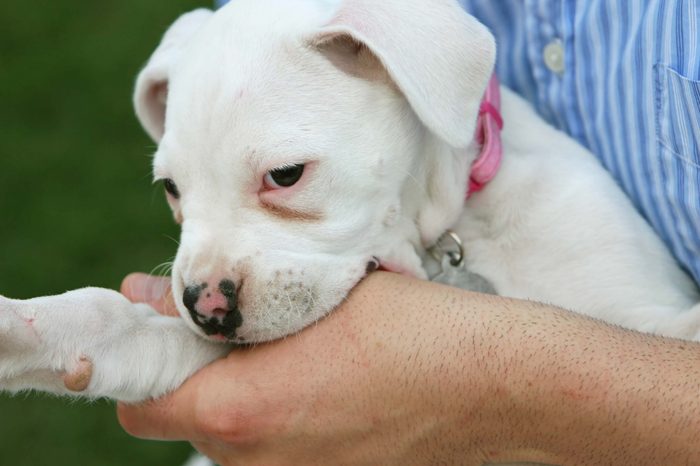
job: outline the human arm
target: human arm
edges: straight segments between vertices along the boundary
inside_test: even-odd
[[[361,283],[344,304],[329,317],[296,336],[248,350],[237,351],[199,372],[170,397],[140,406],[119,406],[119,420],[129,433],[147,438],[188,440],[223,466],[238,464],[481,464],[485,462],[524,460],[555,464],[685,464],[700,456],[700,345],[637,334],[543,305],[478,295],[385,273],[376,273]]]

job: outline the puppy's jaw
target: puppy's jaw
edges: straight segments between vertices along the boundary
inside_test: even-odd
[[[236,262],[226,276],[235,277],[237,285],[238,309],[243,323],[228,335],[207,335],[203,329],[193,321],[192,311],[183,304],[183,292],[188,283],[215,283],[222,274],[217,272],[215,279],[205,279],[206,274],[192,272],[198,269],[182,255],[176,261],[173,274],[173,290],[180,313],[193,330],[204,337],[217,341],[226,340],[232,343],[246,344],[273,340],[296,332],[322,318],[334,309],[357,283],[368,273],[366,258],[348,259],[310,258],[301,263],[297,255],[283,260],[281,254],[249,256]],[[188,273],[182,274],[182,269],[188,269]]]
[[[365,274],[358,270],[353,274],[343,274],[343,277],[336,277],[336,283],[330,286],[325,283],[314,282],[289,271],[277,271],[272,278],[260,281],[264,286],[253,285],[248,289],[243,290],[242,296],[247,308],[244,312],[244,323],[236,334],[243,342],[262,342],[277,339],[297,332],[327,315],[341,302]]]

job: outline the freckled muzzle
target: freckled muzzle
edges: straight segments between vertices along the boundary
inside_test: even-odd
[[[211,287],[206,283],[186,287],[183,294],[183,303],[188,310],[193,321],[197,325],[209,336],[221,336],[230,340],[235,339],[237,330],[243,323],[243,317],[238,307],[236,286],[232,280],[220,280],[217,288]]]
[[[352,257],[341,257],[329,254],[295,253],[276,250],[253,256],[246,255],[236,259],[229,257],[224,259],[199,255],[181,256],[176,265],[175,277],[182,277],[177,280],[183,314],[201,334],[215,340],[236,344],[249,344],[275,340],[299,331],[328,314],[346,297],[348,293],[359,281],[378,267],[380,259],[364,254]],[[185,278],[180,270],[187,270]]]

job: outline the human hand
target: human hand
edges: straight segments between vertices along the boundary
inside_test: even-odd
[[[486,395],[495,382],[484,369],[488,351],[482,351],[474,329],[481,326],[464,311],[466,293],[384,272],[370,275],[332,315],[300,333],[280,341],[232,352],[230,356],[203,369],[170,396],[138,406],[119,405],[119,420],[127,432],[142,438],[190,441],[200,451],[223,466],[246,464],[326,465],[331,464],[481,464],[484,459],[478,439],[486,433],[493,410]],[[146,301],[159,310],[171,313],[175,309],[164,282],[140,274],[127,277],[121,289],[132,300]]]

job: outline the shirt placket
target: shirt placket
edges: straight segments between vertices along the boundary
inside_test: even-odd
[[[573,4],[567,0],[525,0],[527,7],[526,30],[528,45],[528,54],[537,86],[537,100],[536,105],[539,112],[548,122],[567,132],[572,128],[568,117],[575,98],[571,95],[574,90],[572,45],[573,41]]]

